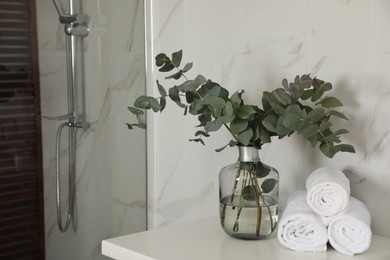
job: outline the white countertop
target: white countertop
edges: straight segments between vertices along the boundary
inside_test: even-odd
[[[287,249],[280,245],[276,237],[276,232],[269,238],[265,240],[241,240],[233,238],[224,233],[217,218],[212,218],[185,224],[176,225],[158,229],[119,237],[105,240],[102,243],[102,254],[114,259],[125,260],[150,260],[154,259],[161,260],[233,260],[241,259],[250,260],[268,259],[275,260],[277,259],[298,260],[306,259],[311,260],[390,260],[390,238],[374,235],[373,234],[371,246],[367,251],[359,255],[353,257],[342,255],[329,246],[327,253],[303,253]]]

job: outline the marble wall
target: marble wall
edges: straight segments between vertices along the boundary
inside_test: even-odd
[[[318,150],[314,150],[298,136],[274,141],[263,148],[260,155],[263,161],[278,168],[281,178],[280,196],[282,208],[288,196],[295,190],[303,189],[306,177],[315,169],[326,165],[343,169],[351,180],[352,194],[367,204],[373,216],[372,225],[374,233],[390,236],[390,226],[386,223],[390,210],[387,205],[390,198],[390,129],[388,112],[390,108],[390,1],[383,0],[160,0],[153,0],[148,8],[149,36],[148,47],[150,52],[148,84],[149,92],[158,95],[153,80],[164,78],[153,67],[151,58],[160,52],[169,53],[183,48],[185,61],[194,61],[193,75],[202,74],[221,84],[232,91],[244,89],[247,102],[258,103],[261,91],[278,87],[284,77],[292,81],[295,75],[308,73],[334,83],[333,94],[343,100],[345,106],[342,110],[351,120],[339,121],[339,125],[351,131],[343,140],[354,145],[357,150],[355,154],[339,153],[332,159],[325,158]],[[213,150],[222,146],[230,140],[227,133],[212,134],[206,141],[206,147],[188,141],[195,131],[195,118],[183,117],[182,111],[170,103],[164,113],[151,115],[152,128],[148,133],[149,148],[154,150],[148,156],[150,167],[149,178],[150,208],[149,221],[151,228],[218,215],[218,173],[220,168],[235,161],[238,153],[232,148],[216,154]]]
[[[78,131],[77,153],[75,222],[73,227],[65,234],[60,233],[58,228],[55,204],[55,159],[54,155],[56,129],[60,123],[42,119],[43,139],[44,183],[46,242],[46,259],[107,259],[100,254],[100,244],[103,239],[145,230],[146,226],[146,144],[144,131],[129,132],[125,124],[130,118],[127,106],[133,103],[135,97],[145,92],[144,13],[144,3],[140,0],[80,0],[82,13],[87,15],[90,32],[83,45],[84,73],[84,87],[79,88],[79,111],[83,114],[89,127]],[[42,115],[55,116],[67,113],[66,68],[63,25],[58,23],[58,15],[51,0],[37,0],[38,35],[42,110]],[[63,137],[61,153],[61,174],[63,182],[63,206],[66,210],[67,197],[66,193],[67,171],[67,140]]]

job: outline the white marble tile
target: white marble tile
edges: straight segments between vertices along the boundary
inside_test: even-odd
[[[246,0],[242,2],[242,9],[244,20],[244,28],[241,29],[250,32],[264,32],[283,33],[300,32],[306,28],[307,24],[307,16],[303,14],[308,12],[306,0],[273,1]]]
[[[371,54],[383,54],[390,55],[390,36],[389,29],[390,17],[388,16],[388,12],[390,9],[390,2],[385,0],[372,0],[371,27]]]
[[[309,50],[311,53],[318,54],[322,53],[327,54],[335,54],[339,55],[352,54],[368,54],[370,45],[371,5],[372,1],[362,0],[347,1],[337,0],[330,0],[326,1],[320,0],[308,1],[308,29],[313,32],[309,41]]]
[[[349,170],[350,177],[352,181],[352,194],[366,203],[370,210],[373,216],[372,225],[374,232],[387,236],[389,236],[390,230],[388,226],[384,225],[390,210],[385,206],[390,197],[390,192],[389,149],[389,126],[387,122],[387,111],[389,110],[390,86],[390,78],[386,69],[390,64],[390,56],[372,56],[372,62],[368,104],[369,110],[369,115],[367,125],[367,153],[357,164],[352,166]]]
[[[325,158],[318,150],[314,150],[298,136],[274,142],[263,147],[261,155],[265,162],[278,168],[281,175],[280,206],[294,190],[303,188],[306,176],[319,167],[326,165],[344,169],[351,179],[353,194],[367,203],[372,213],[374,233],[390,236],[384,220],[389,213],[383,203],[388,199],[389,189],[387,153],[388,130],[387,121],[389,79],[387,71],[389,67],[389,56],[380,56],[389,53],[389,34],[385,33],[390,25],[386,15],[388,2],[384,0],[320,0],[310,1],[288,0],[207,1],[186,0],[182,1],[168,1],[166,5],[159,1],[153,1],[154,27],[152,50],[156,53],[162,51],[168,53],[182,48],[186,59],[194,61],[194,68],[191,75],[204,74],[218,82],[231,91],[245,89],[245,95],[250,102],[257,103],[257,98],[263,90],[279,87],[283,77],[292,80],[296,74],[310,73],[330,82],[335,86],[332,94],[340,98],[344,103],[342,110],[350,119],[349,121],[337,120],[334,126],[347,129],[351,132],[342,138],[344,142],[354,144],[357,154],[340,153],[332,159]],[[194,132],[192,119],[182,117],[180,110],[173,105],[160,115],[154,115],[154,145],[153,212],[157,226],[186,221],[203,216],[208,210],[210,216],[216,214],[218,196],[213,197],[217,188],[216,177],[221,167],[235,160],[236,155],[233,149],[214,155],[213,150],[229,141],[228,133],[217,133],[207,139],[207,147],[203,150],[186,141]],[[197,14],[203,7],[205,16],[196,28]],[[209,39],[209,46],[199,40],[202,31],[204,39]],[[152,81],[163,76],[155,71]],[[204,194],[202,206],[196,202]],[[207,193],[209,184],[213,191]],[[189,25],[183,25],[183,21],[188,21]],[[183,183],[189,189],[182,189]],[[180,117],[180,126],[176,124]]]

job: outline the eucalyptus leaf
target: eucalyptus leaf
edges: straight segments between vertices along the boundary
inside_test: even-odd
[[[319,120],[324,116],[325,116],[325,110],[322,108],[316,108],[314,109],[308,113],[307,118],[311,120],[313,122],[315,122]]]
[[[157,66],[160,67],[163,65],[165,65],[163,64],[170,61],[170,60],[165,53],[161,53],[159,54],[155,57],[156,63]]]
[[[248,119],[250,116],[251,115],[256,113],[256,111],[252,106],[248,105],[244,105],[244,107],[243,105],[239,111],[238,116],[239,117],[242,119]]]
[[[334,147],[332,144],[327,142],[323,142],[322,144],[321,142],[320,148],[321,152],[326,156],[330,158],[333,158],[335,154],[339,151],[339,149]]]
[[[265,118],[264,119],[262,122],[263,125],[268,131],[276,133],[277,131],[277,124],[278,120],[275,115],[270,115]]]
[[[225,100],[219,97],[211,97],[208,102],[212,109],[212,114],[214,117],[218,117],[221,116],[223,109],[224,111],[225,105]]]
[[[265,127],[261,126],[260,127],[259,129],[260,137],[261,142],[266,143],[270,143],[271,141],[271,139],[270,132],[267,131]]]
[[[301,118],[297,115],[293,114],[286,114],[283,120],[283,125],[287,128],[296,131],[300,131],[302,126],[302,122]]]
[[[156,80],[157,85],[158,89],[159,92],[162,97],[168,96],[167,95],[167,93],[163,86],[160,84],[158,80]]]
[[[275,97],[278,101],[284,105],[287,105],[292,103],[292,99],[291,96],[287,93],[285,89],[279,88],[272,92]]]
[[[288,90],[289,88],[288,80],[287,79],[283,79],[282,81],[282,85],[285,90]]]
[[[177,90],[181,92],[194,91],[201,85],[205,83],[206,81],[206,80],[203,75],[199,75],[193,80],[188,80],[181,84],[182,85],[177,86]]]
[[[301,80],[300,78],[301,82],[301,83],[304,87],[305,88],[310,88],[311,84],[312,86],[313,79],[308,75],[302,75]]]
[[[233,121],[236,117],[234,114],[228,115],[230,114],[225,114],[223,117],[224,123],[227,124]]]
[[[188,71],[193,67],[193,63],[191,62],[189,63],[188,63],[183,67],[182,72],[185,73]]]
[[[311,97],[311,101],[314,102],[320,99],[324,93],[324,90],[320,88],[315,89],[313,91],[313,95]]]
[[[262,98],[262,105],[264,110],[267,111],[271,111],[273,109],[268,99],[267,97],[266,99],[265,93],[264,91]]]
[[[238,111],[242,102],[241,95],[237,92],[236,92],[230,97],[230,101],[233,107],[233,109]]]
[[[250,128],[247,129],[239,134],[237,137],[238,141],[245,146],[247,146],[250,142],[250,141],[254,134],[253,130]]]
[[[303,100],[307,100],[311,98],[313,94],[313,89],[307,89],[309,90],[305,90],[301,96],[302,101]]]
[[[179,67],[182,59],[182,50],[180,50],[177,52],[172,53],[172,63],[175,67]]]
[[[146,125],[145,114],[141,114],[143,115],[137,115],[137,124],[134,125],[139,127],[145,125],[146,128]]]
[[[224,114],[227,115],[233,115],[234,112],[232,103],[229,101],[227,101],[226,104]]]
[[[304,87],[298,84],[291,83],[290,86],[289,91],[291,94],[291,102],[290,102],[287,104],[295,103],[297,99],[299,99],[303,93],[304,91]]]
[[[234,147],[232,146],[236,146],[239,144],[236,142],[231,140],[228,144],[222,147],[215,150],[216,152],[220,152],[226,148],[227,146]]]
[[[235,118],[231,123],[230,121],[230,128],[233,134],[238,134],[245,130],[246,129],[248,125],[248,121],[239,118]]]
[[[340,151],[344,152],[355,153],[355,150],[353,146],[348,144],[341,144],[334,147],[336,148]]]
[[[202,100],[197,100],[193,102],[192,102],[190,106],[190,110],[189,110],[192,115],[196,115],[200,114],[204,110],[203,108],[203,104]]]
[[[131,113],[135,115],[144,114],[144,111],[140,109],[132,107],[128,107],[128,109]]]
[[[343,119],[348,120],[349,120],[348,117],[347,117],[342,113],[338,111],[334,110],[332,110],[331,109],[330,114]]]
[[[208,114],[202,114],[198,116],[198,120],[200,123],[200,125],[198,125],[199,127],[203,126],[207,126],[205,125],[212,120],[211,114],[207,113]]]
[[[314,148],[316,145],[318,141],[318,138],[319,134],[317,133],[307,138],[306,139],[310,142],[312,147]]]
[[[218,97],[220,92],[220,87],[218,86],[214,86],[211,90],[206,93],[203,98],[206,100],[209,98],[214,97]]]
[[[205,130],[206,132],[210,132],[219,130],[220,128],[223,124],[223,118],[219,117],[221,118],[218,118],[210,122],[206,123]]]
[[[323,131],[331,127],[332,125],[333,124],[327,121],[322,122],[319,126],[319,131]]]
[[[147,96],[140,96],[135,100],[134,105],[136,108],[147,109],[151,108],[150,107],[150,105],[148,108],[148,103]]]
[[[321,88],[322,90],[327,91],[331,90],[333,88],[331,83],[327,82],[323,84],[322,83]]]
[[[340,129],[334,132],[334,134],[338,136],[338,135],[345,134],[349,133],[349,131],[345,129]]]
[[[342,102],[336,98],[334,97],[327,97],[323,99],[322,98],[321,102],[320,102],[323,107],[328,108],[343,106]]]
[[[306,128],[302,131],[302,135],[306,138],[309,138],[317,133],[318,129],[318,125],[314,124],[312,125],[311,125]]]
[[[325,134],[325,139],[323,139],[327,142],[332,143],[334,142],[339,143],[340,141],[339,137],[333,133],[328,133],[330,134]]]
[[[165,97],[161,97],[160,100],[160,112],[161,112],[165,109],[166,105],[166,98]]]
[[[179,90],[178,92],[177,88],[173,87],[168,90],[169,94],[169,98],[170,97],[172,101],[177,102],[181,102],[179,95]]]
[[[266,166],[262,163],[259,161],[255,166],[256,173],[256,177],[259,178],[263,178],[269,175],[270,171],[271,171],[270,167]]]
[[[278,183],[279,182],[275,179],[270,178],[268,179],[267,179],[262,183],[261,188],[263,192],[264,193],[270,193],[275,187]]]
[[[284,116],[280,116],[282,117],[279,117],[278,122],[277,120],[276,133],[280,136],[278,137],[282,138],[286,136],[292,132],[290,129],[284,126],[283,121],[285,117]]]
[[[187,91],[185,92],[186,98],[187,103],[193,103],[194,101],[199,99],[200,98],[196,91]]]
[[[166,63],[161,67],[160,67],[159,71],[162,72],[168,72],[174,69],[175,67],[172,63],[168,62],[170,63]]]
[[[199,142],[203,145],[205,145],[204,141],[200,138],[195,138],[197,139],[189,139],[189,141],[198,142]]]
[[[150,105],[153,111],[156,112],[160,111],[161,107],[161,106],[157,99],[153,97],[149,97],[148,96],[147,101]]]
[[[243,199],[247,200],[252,201],[256,200],[256,195],[255,191],[256,187],[252,185],[247,185],[249,186],[245,186],[243,190],[241,191],[242,193]]]
[[[211,136],[207,133],[203,131],[200,130],[196,132],[195,135],[196,136],[202,135],[203,136],[207,137]]]
[[[133,125],[134,127],[134,124],[126,123],[127,126],[129,130],[130,130],[134,129]]]
[[[183,74],[182,71],[179,71],[169,76],[165,77],[165,79],[173,79],[171,78],[178,80],[176,79],[180,79]]]
[[[321,86],[326,82],[315,77],[312,82],[313,87],[316,89],[321,88]]]

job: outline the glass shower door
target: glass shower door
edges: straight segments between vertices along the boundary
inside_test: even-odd
[[[143,1],[131,0],[76,0],[81,12],[86,15],[89,28],[88,37],[84,38],[77,53],[83,58],[81,72],[78,104],[81,116],[85,123],[85,127],[77,131],[75,180],[76,186],[74,212],[74,219],[67,233],[62,233],[58,230],[55,202],[55,133],[59,123],[42,119],[45,210],[46,259],[107,259],[100,254],[100,243],[102,239],[146,230],[146,144],[144,131],[140,131],[129,133],[125,124],[128,120],[127,105],[132,103],[135,97],[145,92],[144,23]],[[63,25],[58,22],[58,14],[52,2],[45,0],[36,0],[38,29],[38,40],[41,92],[41,106],[43,115],[60,115],[67,111],[65,37]],[[64,133],[61,138],[61,167],[63,220],[67,211],[68,199],[67,167],[68,160],[67,129],[63,129]],[[67,1],[63,0],[62,4],[66,10]]]

